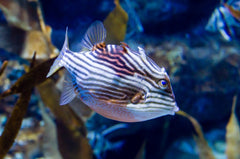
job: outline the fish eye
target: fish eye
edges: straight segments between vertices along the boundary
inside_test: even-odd
[[[163,79],[159,81],[158,84],[160,87],[160,88],[164,90],[167,89],[168,85],[168,82],[165,80]]]

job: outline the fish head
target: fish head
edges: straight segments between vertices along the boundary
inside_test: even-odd
[[[140,56],[136,56],[132,55],[139,66],[131,80],[135,82],[138,89],[135,93],[131,98],[129,104],[126,105],[126,109],[132,113],[134,117],[133,121],[142,121],[147,120],[166,115],[174,115],[179,109],[175,100],[175,96],[171,84],[170,79],[165,69],[166,68],[161,68],[152,60],[145,54],[144,50],[140,48],[139,50]]]
[[[156,82],[152,80],[150,85],[149,80],[150,79],[142,79],[142,76],[141,78],[141,82],[139,82],[139,86],[141,86],[141,87],[140,91],[135,94],[131,99],[129,103],[129,104],[126,105],[126,109],[132,113],[134,117],[133,120],[136,121],[142,121],[151,119],[159,117],[166,115],[174,115],[179,109],[175,100],[175,98],[170,82],[169,78],[166,73],[164,78],[160,78],[159,81],[152,85],[152,82]]]

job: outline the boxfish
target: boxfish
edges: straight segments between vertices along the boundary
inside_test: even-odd
[[[138,50],[131,49],[127,44],[123,42],[119,45],[105,43],[106,31],[102,22],[96,21],[88,28],[80,44],[80,51],[76,52],[69,50],[68,41],[67,29],[65,36],[65,41],[61,51],[51,67],[47,77],[49,77],[62,67],[64,67],[67,71],[60,100],[60,105],[64,105],[70,102],[76,97],[80,98],[82,101],[94,111],[107,118],[124,122],[137,122],[144,121],[166,115],[174,115],[179,109],[176,103],[170,80],[165,68],[161,68],[152,60],[148,57],[143,49],[138,46]]]

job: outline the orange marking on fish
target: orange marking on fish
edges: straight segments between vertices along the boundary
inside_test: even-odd
[[[127,50],[127,48],[131,48],[128,46],[129,45],[124,42],[121,42],[121,45],[119,45],[123,48],[123,52],[125,53],[129,52]]]
[[[121,46],[123,49],[124,50],[120,52],[122,53],[127,53],[127,51],[126,47],[121,45]]]
[[[121,42],[122,46],[124,46],[128,48],[130,48],[129,45],[124,42]]]
[[[97,49],[102,49],[102,51],[105,47],[106,49],[106,45],[105,42],[101,42],[103,43],[99,43],[93,46],[92,51],[95,51]]]
[[[137,92],[139,93],[135,94],[131,100],[131,103],[136,104],[142,99],[143,95],[143,93],[141,92]]]

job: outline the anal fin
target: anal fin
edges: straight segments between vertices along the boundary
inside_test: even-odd
[[[74,85],[76,84],[76,80],[70,73],[66,73],[64,82],[63,87],[63,89],[60,100],[60,105],[64,105],[67,104],[73,100],[76,96],[75,89]]]

